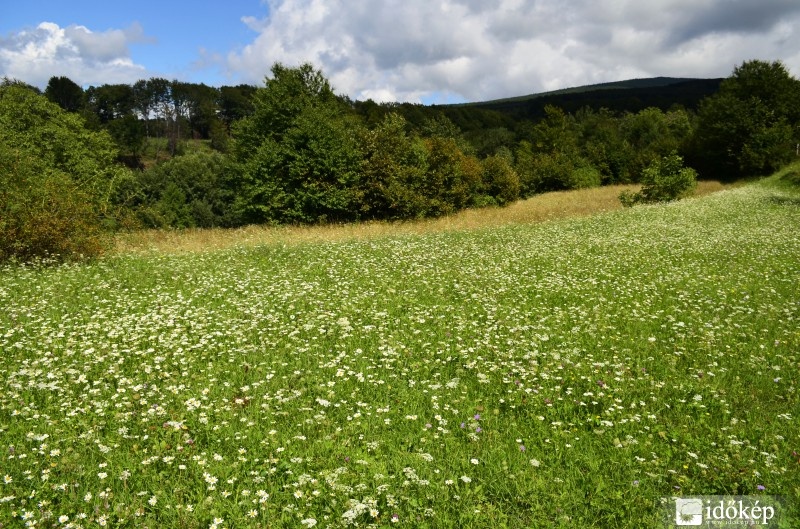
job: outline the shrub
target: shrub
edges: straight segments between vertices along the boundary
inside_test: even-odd
[[[505,157],[498,155],[493,155],[483,160],[483,175],[484,185],[488,194],[493,200],[489,203],[493,202],[499,205],[503,205],[519,199],[521,186],[519,177]]]
[[[137,213],[143,224],[149,227],[173,227],[177,228],[231,226],[238,224],[232,213],[234,200],[232,164],[226,155],[214,151],[210,152],[199,151],[177,157],[161,163],[139,174],[139,186],[143,202],[139,207]]]
[[[113,221],[116,214],[113,199],[117,183],[129,173],[115,164],[117,153],[112,140],[107,133],[88,131],[80,117],[66,112],[43,96],[19,84],[4,82],[0,87],[0,261],[13,259],[25,261],[41,258],[61,260],[98,255],[103,247],[103,227],[106,222]]]
[[[695,170],[684,166],[682,157],[674,153],[655,160],[642,172],[642,188],[638,193],[624,192],[620,194],[619,198],[623,205],[628,207],[638,203],[652,203],[676,200],[688,195],[695,189],[697,174]]]
[[[583,166],[577,167],[571,172],[568,183],[570,189],[577,189],[599,187],[602,182],[602,175],[598,169],[590,165]]]
[[[91,205],[91,197],[66,173],[46,166],[41,159],[8,147],[0,142],[0,261],[16,260],[24,262],[42,258],[61,260],[72,257],[91,257],[99,254],[103,248],[103,233]]]

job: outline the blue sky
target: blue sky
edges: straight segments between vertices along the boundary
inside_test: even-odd
[[[63,28],[73,25],[84,26],[94,32],[101,33],[110,30],[124,30],[138,24],[144,33],[129,44],[130,59],[136,64],[144,65],[149,73],[216,85],[227,84],[229,80],[220,66],[214,65],[200,66],[204,58],[202,50],[209,55],[224,54],[242,47],[254,38],[255,34],[241,19],[245,16],[266,17],[269,8],[258,0],[196,1],[192,2],[167,0],[113,1],[71,0],[37,0],[12,2],[3,0],[0,9],[0,39],[23,29],[33,29],[43,22],[52,22]]]
[[[336,91],[357,99],[384,101],[440,102],[479,101],[622,79],[661,76],[690,77],[724,77],[746,59],[781,60],[795,77],[800,77],[800,40],[795,33],[800,24],[800,3],[796,0],[451,0],[251,0],[197,1],[175,0],[101,1],[0,0],[0,74],[43,87],[52,75],[66,75],[83,86],[131,82],[156,76],[215,85],[244,83],[261,84],[275,61],[290,65],[311,62],[328,76]]]

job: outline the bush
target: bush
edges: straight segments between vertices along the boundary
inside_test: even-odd
[[[116,213],[113,201],[118,183],[127,177],[128,172],[115,164],[117,152],[108,133],[88,131],[80,117],[66,112],[43,96],[19,84],[4,82],[0,87],[0,260],[66,259],[95,256],[103,250],[103,226],[115,220]]]
[[[161,163],[139,174],[139,189],[142,201],[138,208],[137,215],[145,226],[158,228],[169,227],[175,228],[233,226],[238,223],[233,214],[234,193],[232,164],[226,155],[215,152],[199,151],[177,157]]]
[[[103,232],[92,207],[92,200],[85,190],[81,189],[67,173],[46,166],[41,159],[20,151],[11,149],[0,143],[0,262],[15,260],[24,262],[39,259],[63,259],[97,256],[104,247]]]
[[[683,158],[674,153],[669,156],[665,156],[652,162],[643,172],[641,181],[643,186],[638,193],[624,192],[620,194],[619,198],[623,205],[628,207],[638,203],[648,203],[665,202],[680,199],[690,194],[696,186],[697,172],[693,169],[683,166]]]
[[[483,176],[484,184],[489,196],[495,204],[502,205],[512,202],[518,199],[520,195],[521,186],[519,177],[505,157],[498,155],[493,155],[483,160]]]
[[[569,177],[568,183],[569,189],[578,189],[598,187],[602,184],[602,175],[598,169],[590,165],[585,165],[574,169]]]

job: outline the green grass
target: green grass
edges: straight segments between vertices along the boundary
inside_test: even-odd
[[[289,245],[277,244],[184,254],[119,255],[90,264],[0,269],[0,528],[35,522],[38,527],[312,527],[425,527],[657,527],[666,517],[661,498],[675,495],[752,494],[783,496],[794,516],[800,507],[800,398],[797,391],[800,362],[800,194],[775,179],[681,202],[537,224]]]

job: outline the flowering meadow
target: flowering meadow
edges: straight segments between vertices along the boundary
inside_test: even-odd
[[[771,180],[696,199],[569,220],[420,235],[388,235],[372,239],[238,248],[180,255],[118,255],[87,264],[0,268],[0,527],[147,527],[152,528],[323,527],[656,527],[663,518],[662,497],[723,494],[782,496],[796,516],[800,499],[800,195]]]

